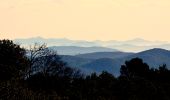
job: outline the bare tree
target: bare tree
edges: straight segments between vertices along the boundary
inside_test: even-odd
[[[30,46],[30,51],[29,49],[28,54],[30,61],[29,69],[28,71],[27,78],[28,78],[32,75],[37,74],[35,73],[40,73],[44,75],[44,76],[48,76],[63,77],[69,77],[69,78],[73,77],[75,78],[79,76],[82,76],[79,70],[75,69],[74,69],[70,67],[64,62],[62,60],[59,55],[58,55],[56,51],[50,50],[44,43],[43,45],[35,44],[34,46]]]
[[[56,59],[52,58],[55,57],[55,58],[58,57],[56,52],[53,51],[48,49],[46,45],[47,44],[43,44],[41,45],[36,43],[32,46],[30,46],[30,47],[27,54],[30,62],[29,65],[29,67],[27,77],[30,77],[30,75],[35,73],[41,70],[41,71],[45,71],[46,69],[44,68],[48,68],[47,66],[51,65],[52,61]]]

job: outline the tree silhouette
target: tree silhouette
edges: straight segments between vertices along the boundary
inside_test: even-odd
[[[47,62],[48,64],[52,61],[49,60],[53,60],[49,58],[52,57],[50,58],[55,57],[56,53],[52,52],[47,48],[46,44],[41,44],[43,45],[35,43],[32,47],[31,45],[30,47],[27,51],[27,55],[29,59],[29,68],[27,73],[27,77],[30,77],[31,75],[36,73],[40,71],[40,70],[42,71],[46,69],[42,69],[46,67],[44,66],[47,66]],[[48,56],[48,60],[47,58]]]
[[[50,93],[49,91],[54,91],[58,93],[56,94],[63,95],[69,94],[71,93],[70,88],[71,88],[71,84],[75,78],[76,79],[82,77],[82,75],[79,70],[71,68],[64,62],[63,62],[58,54],[52,50],[50,50],[44,45],[39,45],[35,44],[30,50],[28,55],[29,55],[30,64],[28,76],[26,81],[29,87],[35,90],[42,90],[47,91]]]
[[[143,63],[143,60],[139,58],[134,58],[129,61],[126,61],[125,64],[126,65],[122,65],[120,71],[121,75],[124,76],[129,77],[127,78],[142,77],[146,77],[149,71],[149,66],[145,63]]]
[[[13,43],[12,41],[8,40],[0,40],[0,80],[8,80],[12,78],[21,77],[21,75],[23,75],[27,67],[28,61],[28,60],[25,55],[25,50],[18,45]]]

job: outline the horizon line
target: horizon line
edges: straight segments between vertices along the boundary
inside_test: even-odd
[[[118,40],[114,39],[110,40],[98,40],[100,39],[93,40],[79,39],[71,39],[66,37],[62,37],[58,38],[57,37],[55,38],[56,37],[52,38],[47,38],[40,36],[36,36],[34,37],[20,38],[10,39],[12,40],[25,39],[31,39],[35,38],[48,39],[63,39],[75,41],[86,41],[90,42],[99,41],[107,42],[108,41],[123,41],[121,42],[126,41],[137,40],[141,40],[153,42],[158,42],[156,41],[160,42],[158,41],[163,42],[170,42],[170,41],[156,40],[150,40],[138,37],[130,39],[122,40]],[[5,38],[4,37],[4,39],[5,39]]]

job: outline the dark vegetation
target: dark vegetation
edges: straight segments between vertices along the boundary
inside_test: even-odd
[[[64,63],[56,53],[47,49],[45,45],[35,45],[27,50],[23,48],[9,40],[0,40],[0,100],[170,100],[170,70],[167,69],[166,65],[163,65],[156,69],[151,68],[139,58],[135,58],[129,61],[126,61],[124,66],[123,64],[120,69],[120,73],[121,73],[119,77],[115,77],[107,72],[103,71],[102,73],[98,75],[94,73],[90,75],[86,76],[82,74],[79,70],[71,68]]]

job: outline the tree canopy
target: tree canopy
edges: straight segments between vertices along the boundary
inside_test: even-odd
[[[0,80],[8,80],[12,78],[21,77],[24,73],[27,68],[28,60],[26,56],[25,57],[25,53],[26,53],[24,48],[22,48],[18,45],[13,43],[12,41],[8,40],[0,40]]]

